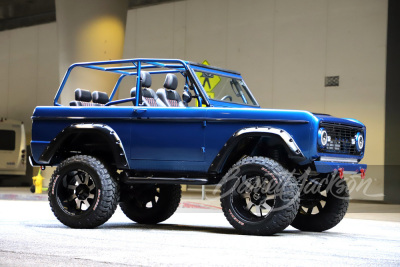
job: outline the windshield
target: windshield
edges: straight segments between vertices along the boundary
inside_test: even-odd
[[[215,100],[234,103],[256,106],[258,105],[254,99],[250,94],[249,91],[244,82],[240,77],[241,76],[235,77],[227,76],[215,73],[210,70],[210,72],[206,72],[202,70],[194,69],[196,75],[207,94],[210,99]]]

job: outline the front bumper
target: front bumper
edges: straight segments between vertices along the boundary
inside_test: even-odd
[[[340,170],[338,169],[342,169],[344,173],[351,173],[356,174],[361,173],[363,169],[364,171],[362,172],[365,172],[367,168],[367,164],[363,164],[348,162],[344,162],[324,161],[314,161],[315,169],[318,173],[330,173]]]

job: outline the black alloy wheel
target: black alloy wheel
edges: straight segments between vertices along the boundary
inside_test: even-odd
[[[116,209],[119,197],[118,185],[110,175],[106,167],[97,159],[93,157],[84,155],[69,157],[61,163],[55,171],[51,179],[49,187],[49,201],[53,212],[59,221],[68,226],[74,228],[94,228],[106,222],[112,215]]]
[[[299,189],[295,178],[277,162],[271,159],[263,157],[246,157],[236,163],[227,173],[221,181],[221,205],[225,216],[232,226],[242,233],[254,235],[272,235],[284,230],[293,220],[297,212],[299,205]]]

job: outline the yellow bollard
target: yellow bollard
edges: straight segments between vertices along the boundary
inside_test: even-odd
[[[41,174],[41,169],[39,169],[38,175],[33,177],[32,176],[34,187],[35,185],[35,194],[41,194],[42,192],[42,185],[44,177]]]

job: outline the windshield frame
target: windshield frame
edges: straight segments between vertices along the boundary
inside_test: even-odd
[[[196,81],[202,92],[207,98],[209,102],[215,102],[220,103],[225,105],[240,106],[256,107],[260,107],[257,101],[251,92],[249,88],[242,77],[240,73],[232,71],[205,65],[189,62],[188,61],[191,71],[192,69],[192,75]],[[243,83],[242,88],[248,96],[253,103],[253,104],[240,103],[220,100],[216,99],[210,98],[206,92],[196,74],[196,72],[204,72],[233,79],[239,80]]]

